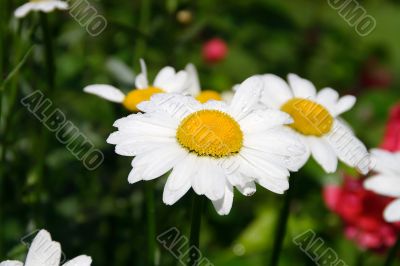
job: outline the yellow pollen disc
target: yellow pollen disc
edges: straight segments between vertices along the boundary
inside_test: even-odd
[[[123,104],[125,108],[133,112],[137,112],[139,111],[137,107],[138,104],[144,101],[146,101],[150,100],[151,96],[158,93],[163,93],[165,92],[161,89],[156,87],[149,87],[145,89],[138,89],[130,91],[125,97],[122,104]]]
[[[221,101],[222,99],[222,98],[218,92],[210,90],[204,90],[199,95],[198,94],[196,98],[199,102],[204,103],[208,102],[210,100],[214,100]]]
[[[188,150],[195,153],[199,156],[224,157],[233,155],[239,152],[243,145],[243,134],[239,125],[231,116],[223,112],[215,110],[202,110],[191,114],[182,121],[177,130],[176,138],[181,145]]]
[[[294,122],[289,126],[304,135],[321,136],[329,132],[332,128],[333,123],[334,119],[327,109],[323,106],[313,101],[307,99],[297,98],[293,98],[284,104],[281,108],[281,110],[289,114],[293,118]]]

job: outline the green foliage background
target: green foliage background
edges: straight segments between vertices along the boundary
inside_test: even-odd
[[[42,36],[38,27],[38,14],[31,14],[19,23],[13,16],[13,12],[23,1],[1,0],[0,7],[1,33],[1,102],[1,189],[0,261],[8,258],[23,259],[27,249],[18,240],[38,228],[46,228],[61,245],[68,259],[80,254],[89,254],[94,260],[93,265],[145,265],[146,237],[144,183],[129,185],[127,181],[131,159],[116,155],[113,146],[106,143],[104,139],[114,130],[112,124],[118,118],[128,114],[122,107],[82,92],[82,88],[88,84],[105,83],[129,90],[133,85],[121,79],[112,63],[117,59],[130,67],[133,74],[139,71],[138,58],[146,59],[151,78],[162,67],[168,64],[181,70],[189,61],[197,65],[203,87],[224,91],[254,74],[271,72],[284,77],[289,73],[296,73],[313,81],[318,88],[329,86],[339,90],[342,95],[348,93],[356,95],[358,99],[356,107],[343,116],[369,148],[380,144],[389,107],[399,100],[400,40],[400,5],[397,1],[367,0],[359,2],[377,22],[375,30],[366,37],[360,37],[326,1],[299,0],[295,1],[266,0],[202,1],[168,0],[164,1],[147,0],[121,1],[91,0],[90,2],[108,21],[107,29],[98,37],[92,37],[66,12],[55,12],[48,15],[55,44],[56,71],[56,86],[52,92],[46,86],[46,71],[43,59]],[[249,198],[236,194],[230,216],[218,216],[208,201],[201,234],[202,253],[216,265],[268,265],[277,214],[284,198],[259,187],[257,193]],[[363,257],[365,265],[377,265],[382,263],[382,256],[361,250],[344,238],[341,223],[337,217],[325,208],[321,195],[321,185],[330,182],[339,183],[343,173],[355,174],[354,170],[341,166],[337,174],[327,176],[313,161],[290,180],[294,190],[294,200],[281,265],[313,265],[312,261],[290,240],[297,235],[311,228],[324,239],[327,247],[332,247],[348,265],[355,265],[357,258]],[[89,171],[19,102],[24,96],[37,89],[44,91],[52,101],[105,155],[104,163],[95,171]],[[157,224],[157,234],[176,226],[184,235],[188,235],[190,194],[171,207],[162,204],[162,190],[166,176],[154,181]],[[211,37],[222,37],[230,48],[226,60],[214,65],[204,63],[201,56],[201,45]],[[172,255],[158,245],[161,265],[177,265]],[[177,13],[182,10],[191,11],[193,18],[189,24],[177,21]],[[365,84],[364,79],[376,75],[390,81],[380,85]],[[5,79],[21,61],[27,55],[23,66],[8,79]]]

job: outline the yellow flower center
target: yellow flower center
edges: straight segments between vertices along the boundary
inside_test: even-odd
[[[210,100],[214,100],[221,101],[222,99],[222,98],[218,92],[211,90],[204,90],[199,95],[198,94],[196,98],[199,102],[204,103],[208,102]]]
[[[304,135],[321,136],[331,131],[334,119],[327,109],[321,105],[313,101],[307,99],[297,98],[293,98],[284,104],[281,108],[281,110],[289,114],[293,118],[294,122],[289,126]]]
[[[156,87],[149,86],[151,87],[149,87],[145,89],[138,89],[130,91],[125,97],[122,104],[123,104],[125,108],[133,112],[138,112],[139,110],[137,107],[138,104],[142,102],[150,100],[151,96],[158,93],[163,93],[165,92],[161,89]]]
[[[181,145],[188,150],[195,153],[199,156],[209,156],[219,158],[233,155],[239,152],[243,145],[243,134],[239,124],[229,115],[223,112],[215,110],[202,110],[191,114],[182,121],[177,130],[176,138]]]

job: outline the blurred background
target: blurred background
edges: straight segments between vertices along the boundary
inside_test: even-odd
[[[39,13],[32,13],[20,21],[13,17],[13,11],[25,1],[0,0],[1,85],[1,151],[0,260],[24,258],[27,249],[18,239],[39,228],[46,228],[61,245],[68,259],[80,254],[91,255],[95,265],[145,265],[146,235],[144,183],[127,184],[131,158],[115,155],[113,146],[104,141],[113,130],[112,124],[116,119],[129,114],[121,106],[82,92],[84,86],[96,83],[111,84],[127,92],[134,87],[133,78],[139,71],[139,57],[147,61],[150,81],[165,64],[182,70],[189,61],[198,67],[202,88],[223,92],[252,75],[270,72],[285,78],[288,73],[295,73],[314,82],[318,89],[329,86],[338,90],[341,95],[350,94],[357,96],[357,105],[342,117],[353,127],[357,136],[370,148],[381,144],[390,107],[400,100],[398,73],[400,69],[400,2],[392,0],[368,0],[358,2],[376,22],[376,27],[364,37],[359,34],[327,0],[311,1],[246,0],[224,1],[148,0],[120,1],[92,0],[88,1],[107,22],[107,28],[97,36],[93,36],[67,11],[57,11],[47,14],[54,44],[55,72],[55,89],[48,88],[42,33],[39,26]],[[248,198],[236,193],[232,210],[228,216],[219,216],[208,201],[202,225],[201,244],[203,254],[215,265],[266,265],[271,254],[276,220],[284,198],[259,187],[257,193]],[[328,175],[311,160],[301,172],[292,177],[293,202],[280,265],[314,265],[313,261],[292,242],[293,238],[311,229],[349,265],[378,265],[383,262],[384,252],[363,248],[346,237],[342,220],[327,208],[323,199],[322,188],[327,184],[341,184],[345,175],[358,176],[354,170],[341,165],[336,174]],[[20,103],[22,97],[40,89],[52,102],[53,109],[59,108],[66,116],[104,155],[104,162],[94,171],[87,170],[55,136]],[[162,204],[163,177],[155,181],[156,230],[157,235],[172,227],[177,227],[183,235],[189,236],[190,193],[172,207]],[[178,265],[173,256],[157,244],[160,265]]]

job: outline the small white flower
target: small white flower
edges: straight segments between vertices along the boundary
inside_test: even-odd
[[[20,18],[25,17],[29,12],[34,11],[40,11],[48,13],[53,11],[56,9],[63,10],[67,10],[69,6],[67,2],[62,1],[58,0],[32,0],[19,7],[15,10],[14,15],[15,17]]]
[[[364,183],[364,187],[377,193],[386,196],[398,198],[395,200],[387,206],[384,212],[384,217],[386,221],[391,222],[396,222],[400,221],[400,152],[391,152],[379,149],[373,149],[371,152],[373,162],[375,165],[374,170],[377,174],[367,179]]]
[[[227,103],[230,103],[233,97],[233,91],[225,91],[220,94],[219,92],[212,90],[201,90],[201,85],[199,80],[197,71],[196,67],[192,64],[188,64],[185,69],[187,72],[189,76],[189,94],[193,96],[199,101],[202,103],[205,103],[212,100],[221,101],[223,101]]]
[[[149,84],[147,76],[147,69],[144,60],[140,60],[141,68],[141,73],[136,77],[135,82],[136,89],[132,90],[126,95],[118,89],[110,85],[102,84],[97,84],[86,86],[84,89],[85,92],[97,95],[98,96],[110,101],[123,104],[125,108],[136,113],[138,110],[137,105],[142,102],[150,99],[152,95],[160,93],[185,93],[189,89],[188,78],[186,71],[175,72],[175,69],[169,66],[165,67],[159,71],[153,83],[154,84]]]
[[[303,162],[298,161],[305,149],[294,133],[282,126],[293,121],[288,115],[280,111],[254,108],[259,99],[263,84],[261,78],[253,77],[243,82],[235,94],[230,105],[221,101],[212,101],[202,104],[189,96],[174,94],[156,94],[149,101],[141,103],[138,108],[145,113],[133,114],[116,121],[114,125],[119,130],[110,135],[106,142],[116,145],[116,153],[126,156],[135,156],[132,162],[132,170],[127,178],[130,183],[158,178],[172,169],[164,188],[163,199],[164,203],[171,205],[178,201],[191,187],[198,195],[204,195],[212,201],[217,212],[222,215],[229,214],[233,199],[233,186],[246,196],[255,193],[257,183],[275,193],[282,193],[289,188],[288,180],[289,170],[296,171]]]
[[[29,248],[28,254],[24,263],[17,261],[4,261],[0,263],[0,266],[23,266],[21,265],[30,266],[59,266],[61,257],[61,248],[59,243],[52,240],[50,234],[45,230],[40,230],[38,234],[35,237],[32,243]],[[90,266],[92,261],[91,257],[85,255],[81,255],[63,264],[63,266]]]
[[[327,173],[331,173],[336,171],[338,162],[338,158],[349,166],[355,167],[361,172],[365,174],[369,171],[370,163],[369,153],[363,143],[357,138],[349,127],[338,116],[352,108],[356,100],[354,96],[349,95],[339,98],[339,94],[331,88],[324,88],[317,93],[316,89],[311,82],[294,74],[288,74],[288,83],[276,75],[271,74],[261,75],[265,84],[261,102],[268,107],[281,110],[291,115],[294,121],[289,127],[300,136],[308,149],[304,156],[308,158],[312,155],[315,160],[320,164]]]

